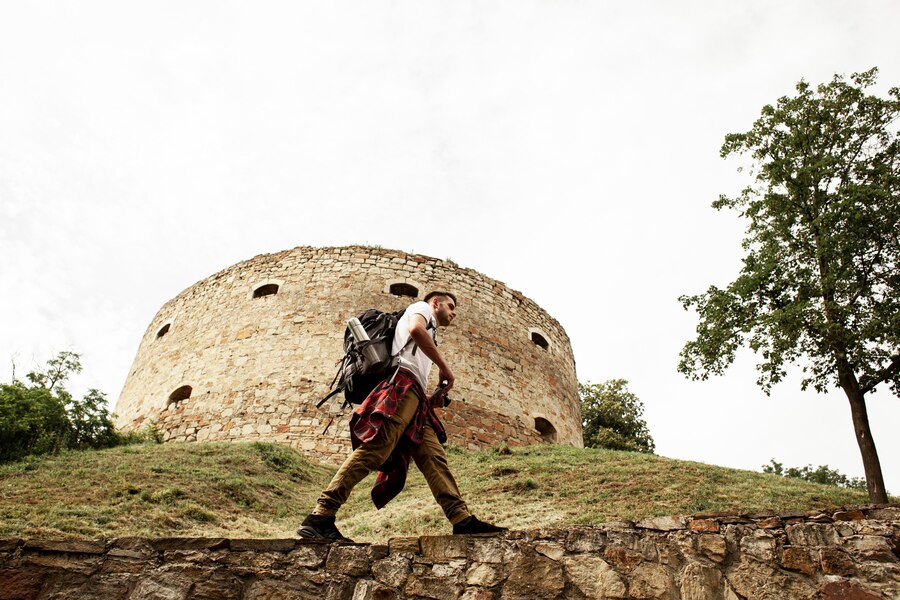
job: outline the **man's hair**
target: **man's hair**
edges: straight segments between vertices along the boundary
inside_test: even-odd
[[[427,303],[433,298],[438,297],[448,297],[453,300],[454,304],[459,304],[454,294],[444,291],[439,291],[437,290],[429,292],[424,298],[423,301]]]

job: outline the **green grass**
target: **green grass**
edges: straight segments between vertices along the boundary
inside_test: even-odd
[[[132,445],[100,451],[67,452],[57,456],[34,458],[0,466],[0,537],[105,539],[130,536],[293,537],[296,528],[336,469],[309,462],[302,454],[276,443]],[[656,516],[708,512],[785,512],[814,510],[869,503],[865,492],[808,483],[800,480],[636,453],[542,445],[531,447],[470,452],[448,447],[450,464],[471,510],[482,518],[517,529],[559,527]],[[383,541],[392,536],[446,534],[450,528],[414,465],[404,491],[382,511],[375,511],[368,494],[374,479],[371,475],[358,486],[339,516],[338,525],[346,535],[360,541]]]

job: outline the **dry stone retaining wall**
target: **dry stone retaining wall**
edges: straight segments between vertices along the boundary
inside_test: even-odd
[[[759,599],[882,600],[900,598],[900,507],[869,507],[826,514],[742,516],[710,515],[653,518],[636,523],[614,523],[593,527],[515,532],[497,536],[443,536],[391,539],[387,545],[322,544],[290,539],[255,540],[221,539],[119,539],[108,543],[0,540],[0,600],[40,600],[62,598],[74,600],[275,600],[299,598],[321,600],[463,599],[467,600],[612,599],[725,600]]]
[[[337,399],[316,410],[315,403],[326,394],[340,356],[345,320],[371,307],[397,311],[433,289],[445,289],[458,295],[459,304],[454,325],[439,332],[439,345],[457,377],[453,405],[442,413],[452,443],[476,450],[502,441],[516,446],[544,441],[582,446],[575,364],[568,337],[560,324],[532,301],[498,281],[448,261],[391,250],[354,246],[338,248],[300,247],[243,261],[191,286],[162,307],[146,331],[116,407],[119,427],[138,430],[151,419],[157,422],[167,441],[268,440],[285,442],[322,461],[339,462],[348,447],[348,410],[341,415]]]

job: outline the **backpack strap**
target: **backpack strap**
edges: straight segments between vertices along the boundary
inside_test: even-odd
[[[326,396],[317,403],[316,406],[317,409],[321,407],[327,400],[334,396],[338,393],[342,391],[342,387],[338,386],[338,387],[334,389]]]
[[[429,320],[426,327],[426,331],[430,330],[434,330],[432,337],[435,344],[437,346],[436,331],[436,327],[431,319]],[[413,356],[415,356],[418,349],[418,345],[414,343],[414,347],[412,353]],[[410,335],[410,341],[412,338]],[[402,353],[402,348],[401,351]]]

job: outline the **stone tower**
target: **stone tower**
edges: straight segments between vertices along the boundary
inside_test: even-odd
[[[568,336],[558,322],[528,298],[497,281],[448,261],[381,248],[353,246],[334,248],[300,247],[243,261],[189,287],[162,307],[145,333],[116,406],[119,428],[138,429],[151,419],[157,423],[167,441],[266,440],[286,442],[321,461],[340,462],[349,448],[349,410],[340,411],[341,396],[316,409],[315,404],[327,393],[341,355],[345,320],[371,307],[392,311],[402,309],[434,288],[454,292],[459,302],[454,325],[439,330],[439,347],[457,377],[451,407],[439,412],[452,443],[466,448],[481,448],[503,442],[518,445],[544,441],[583,446],[575,364]]]

